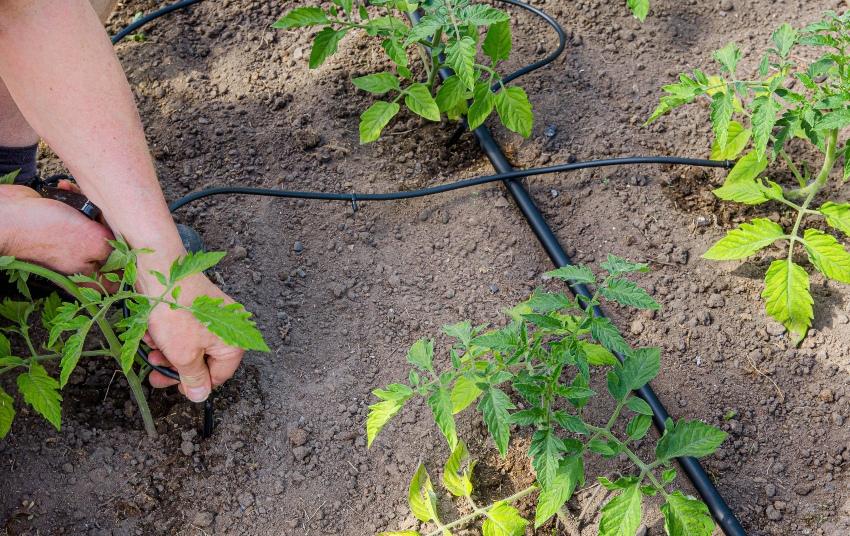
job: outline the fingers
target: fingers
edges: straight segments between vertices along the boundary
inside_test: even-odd
[[[210,372],[205,362],[203,349],[200,349],[196,355],[191,360],[184,364],[177,365],[176,368],[180,376],[182,391],[188,399],[194,402],[201,402],[207,399],[211,391],[212,387]]]
[[[207,362],[213,387],[220,385],[232,377],[239,366],[244,354],[243,350],[236,348],[228,347],[225,351],[219,355],[210,355]]]
[[[165,388],[170,387],[179,383],[179,381],[168,377],[154,370],[149,374],[149,383],[155,388]],[[165,357],[161,352],[154,350],[149,353],[148,358],[151,364],[162,367],[173,368],[173,366]]]

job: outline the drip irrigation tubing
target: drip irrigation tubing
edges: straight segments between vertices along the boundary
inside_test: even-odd
[[[271,189],[230,187],[212,188],[192,193],[172,203],[169,208],[173,212],[186,204],[208,196],[223,194],[239,194],[310,199],[351,201],[355,207],[358,201],[382,201],[415,198],[497,181],[503,183],[556,268],[571,265],[572,262],[526,189],[519,180],[530,176],[607,166],[638,164],[669,164],[729,168],[733,162],[670,157],[636,157],[599,160],[519,170],[514,169],[487,127],[482,125],[473,132],[480,147],[498,173],[414,191],[372,194],[308,192]],[[677,459],[686,474],[708,507],[712,515],[726,536],[747,536],[745,531],[696,458],[686,457]],[[566,36],[560,24],[544,11],[517,0],[497,0],[531,12],[543,20],[558,34],[559,44],[557,49],[542,59],[519,69],[503,77],[500,86],[549,64],[559,57],[565,48]],[[184,0],[160,9],[140,18],[114,36],[111,40],[116,43],[145,24],[168,13],[185,8],[203,0]],[[646,385],[635,392],[652,407],[654,425],[662,434],[669,414],[650,386]],[[572,293],[578,296],[590,297],[590,292],[585,284],[570,283],[569,287]],[[205,428],[212,425],[211,405],[207,404],[205,414]],[[448,69],[441,69],[440,74],[443,79],[452,74]],[[593,314],[602,317],[606,315],[597,305]],[[420,18],[417,12],[409,15],[415,23]],[[625,356],[617,355],[618,359],[623,360]]]

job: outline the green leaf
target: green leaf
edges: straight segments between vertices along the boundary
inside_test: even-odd
[[[583,351],[585,352],[588,364],[594,366],[613,366],[618,364],[619,362],[615,356],[607,349],[601,345],[580,341],[580,345]]]
[[[469,463],[469,453],[467,447],[462,441],[458,441],[456,446],[446,463],[443,474],[443,485],[452,494],[459,497],[470,497],[473,490],[473,485],[471,479],[474,468],[474,462]]]
[[[552,312],[575,307],[576,303],[562,293],[549,293],[536,288],[531,297],[525,303],[535,311],[541,314],[547,314]]]
[[[452,409],[452,413],[456,414],[462,411],[478,398],[483,391],[478,387],[474,381],[465,376],[460,376],[455,382],[451,392]]]
[[[424,465],[420,462],[409,486],[408,501],[412,512],[416,518],[423,522],[427,522],[436,517],[436,498],[430,478]]]
[[[771,38],[776,46],[779,56],[784,59],[787,58],[791,49],[796,42],[798,35],[795,29],[786,23],[781,26],[772,34]]]
[[[403,35],[407,33],[408,27],[406,23],[397,17],[391,16],[383,16],[367,21],[365,27],[367,34],[374,36],[380,35],[384,36],[391,35]]]
[[[226,252],[205,252],[190,252],[173,263],[170,269],[169,279],[172,284],[192,275],[200,273],[216,265],[226,256]]]
[[[503,89],[496,95],[495,103],[497,111],[502,122],[507,128],[527,138],[531,135],[533,123],[533,118],[532,107],[529,101],[526,93],[521,87],[515,86],[511,86]]]
[[[639,414],[643,415],[652,416],[653,412],[649,404],[640,398],[636,397],[630,397],[626,403],[626,407],[627,407],[632,411]]]
[[[592,337],[610,351],[622,354],[627,354],[632,350],[622,336],[616,326],[612,323],[610,319],[602,317],[596,317],[591,320],[590,327]]]
[[[561,452],[565,450],[565,446],[563,442],[554,432],[551,428],[544,428],[534,432],[529,449],[529,456],[532,460],[532,465],[536,473],[537,479],[543,489],[548,489],[554,480],[558,469],[561,456]]]
[[[318,7],[302,7],[293,9],[272,25],[272,28],[283,29],[312,26],[322,24],[330,24],[330,21],[323,10]]]
[[[703,502],[692,497],[686,496],[678,490],[666,496],[666,502],[660,508],[665,520],[664,527],[668,536],[712,536],[715,526],[707,507]]]
[[[408,351],[407,358],[408,363],[425,370],[433,371],[434,340],[423,338],[416,341]]]
[[[517,510],[505,502],[497,502],[486,513],[487,518],[482,525],[482,536],[524,536],[528,521],[521,517]]]
[[[746,129],[737,121],[730,121],[728,127],[726,144],[725,148],[721,149],[717,138],[713,141],[710,158],[714,160],[733,160],[742,152],[749,142],[752,134],[752,130]]]
[[[587,266],[573,265],[565,266],[552,271],[547,272],[543,275],[554,278],[570,281],[574,283],[579,283],[592,284],[596,283],[596,279],[592,271]]]
[[[19,174],[21,170],[17,169],[9,173],[0,176],[0,185],[7,185],[14,184],[15,179]]]
[[[666,430],[656,445],[656,457],[662,460],[669,460],[681,457],[702,457],[713,453],[727,437],[727,433],[707,424],[697,420],[689,421],[683,419],[674,424],[672,420],[668,420]]]
[[[574,415],[571,415],[562,410],[554,412],[554,418],[559,425],[565,429],[573,433],[585,435],[589,435],[590,433],[585,423],[578,417]]]
[[[439,111],[445,112],[454,108],[465,100],[467,90],[463,85],[461,81],[456,75],[452,75],[442,83],[437,92],[435,100],[438,107]]]
[[[466,36],[453,42],[446,48],[446,64],[452,68],[452,69],[467,89],[471,90],[475,88],[476,77],[474,65],[476,50],[475,40],[470,37]]]
[[[422,40],[430,41],[437,30],[441,29],[443,26],[443,22],[435,15],[424,15],[412,28],[409,33],[405,43],[405,47]]]
[[[405,103],[408,108],[415,113],[423,117],[432,121],[440,121],[440,111],[437,104],[431,94],[427,85],[423,83],[415,83],[406,88],[405,93]]]
[[[484,123],[491,113],[495,105],[495,96],[491,91],[489,87],[486,83],[482,83],[475,86],[474,96],[472,104],[469,108],[467,117],[470,130],[474,130]]]
[[[366,110],[361,114],[359,127],[360,143],[363,144],[373,142],[379,138],[383,130],[394,116],[400,111],[400,105],[394,102],[376,101]]]
[[[398,79],[392,73],[386,72],[380,72],[352,79],[353,84],[358,88],[373,94],[382,95],[392,90],[399,91],[400,87]]]
[[[772,200],[779,200],[784,198],[782,189],[779,185],[772,181],[768,180],[766,185],[761,179],[752,179],[747,181],[730,182],[728,181],[720,188],[714,190],[713,194],[722,200],[738,202],[749,205],[757,205]]]
[[[658,374],[660,367],[660,348],[640,348],[634,350],[628,355],[623,363],[622,368],[618,370],[621,382],[630,390],[636,390],[642,387],[651,380]]]
[[[735,43],[731,42],[724,47],[716,51],[713,56],[716,61],[722,65],[722,70],[730,74],[734,74],[738,63],[742,56],[740,49]]]
[[[6,357],[11,355],[11,346],[9,341],[7,337],[0,332],[0,358]]]
[[[386,390],[378,389],[374,390],[373,394],[383,401],[369,406],[369,413],[367,419],[367,448],[370,447],[377,435],[390,420],[395,415],[401,410],[406,402],[413,396],[414,392],[408,387],[402,384],[389,384]]]
[[[494,65],[499,62],[509,58],[512,48],[512,35],[509,21],[495,23],[490,26],[488,30],[482,46],[482,50],[485,55],[490,58]]]
[[[334,30],[330,27],[326,27],[317,34],[314,40],[309,60],[309,67],[312,69],[319,67],[332,55],[337,51],[338,45],[347,32],[347,29],[339,30]]]
[[[599,526],[599,536],[634,536],[640,526],[642,515],[641,508],[642,496],[639,483],[633,483],[625,488],[602,508],[601,513],[602,514]]]
[[[771,134],[776,121],[776,114],[780,108],[777,102],[773,99],[772,95],[754,98],[752,106],[753,110],[751,120],[755,150],[759,160],[768,161],[764,157]]]
[[[730,123],[733,112],[733,107],[732,92],[728,91],[719,91],[713,96],[710,108],[710,118],[718,146],[721,150],[725,150],[729,136]]]
[[[32,302],[20,301],[16,301],[6,298],[0,303],[0,315],[10,321],[21,326],[28,326],[28,320],[33,311],[35,306]]]
[[[766,310],[768,314],[786,327],[795,337],[798,341],[805,337],[813,317],[813,300],[810,293],[810,287],[809,276],[801,266],[785,259],[774,261],[767,270],[765,278],[765,287],[761,296],[765,300]]]
[[[818,211],[825,216],[828,224],[832,227],[841,231],[850,237],[850,204],[839,204],[831,202],[826,202],[818,208]]]
[[[382,43],[382,47],[390,59],[399,67],[407,67],[409,63],[407,53],[403,46],[397,41],[391,38],[387,38]]]
[[[64,388],[71,374],[78,364],[85,341],[92,323],[88,321],[75,333],[67,339],[62,349],[62,355],[60,363],[60,377],[59,384],[60,388]]]
[[[486,26],[497,23],[509,21],[509,15],[503,11],[484,4],[473,4],[459,10],[459,17],[464,23],[476,26]]]
[[[824,275],[831,279],[845,283],[850,283],[850,255],[835,237],[815,229],[807,229],[804,233],[804,242],[810,261]]]
[[[631,10],[633,14],[639,21],[644,22],[648,14],[650,8],[650,4],[649,0],[627,0],[627,7]]]
[[[124,374],[127,374],[131,369],[138,351],[139,345],[148,327],[147,319],[151,308],[148,307],[144,312],[136,314],[133,318],[134,321],[126,331],[121,334],[120,338],[123,342],[119,359]]]
[[[29,371],[21,374],[17,378],[17,386],[25,401],[54,426],[57,430],[61,430],[61,402],[62,398],[59,392],[59,383],[47,374],[46,370],[39,363],[31,363]]]
[[[632,262],[609,253],[606,260],[599,264],[600,266],[611,275],[618,275],[626,273],[641,272],[649,272],[649,264]]]
[[[628,437],[632,440],[638,440],[644,437],[648,431],[652,423],[651,416],[640,414],[634,416],[627,425],[626,430]]]
[[[744,223],[739,227],[728,232],[726,236],[720,240],[705,253],[702,257],[712,260],[730,260],[743,259],[770,245],[785,236],[785,232],[781,226],[766,218],[757,218],[748,223]]]
[[[514,405],[506,394],[498,388],[490,386],[484,393],[476,408],[482,413],[486,425],[500,453],[503,458],[507,453],[507,449],[510,437],[510,415],[508,410],[515,409]]]
[[[818,130],[830,130],[841,129],[849,125],[850,125],[850,109],[843,108],[838,110],[833,111],[826,114],[818,120],[814,127]]]
[[[223,340],[226,344],[248,350],[254,350],[266,352],[270,351],[254,322],[250,319],[252,315],[241,304],[235,303],[225,304],[223,298],[214,298],[207,296],[198,296],[192,303],[190,310],[195,318],[210,331]]]
[[[4,439],[9,432],[15,416],[14,402],[13,398],[9,395],[0,387],[0,439]]]
[[[454,449],[458,441],[455,422],[453,417],[451,395],[449,391],[443,386],[441,386],[434,391],[428,399],[427,402],[432,411],[435,422],[447,441],[450,449]]]
[[[601,295],[607,299],[624,305],[634,307],[639,309],[654,310],[660,309],[660,305],[642,288],[632,281],[624,278],[613,278],[609,281],[608,286],[599,289]]]
[[[587,443],[587,448],[593,452],[601,455],[607,457],[613,456],[615,452],[607,442],[603,440],[599,439],[593,439]]]
[[[547,521],[569,500],[577,486],[584,484],[584,469],[583,458],[579,455],[574,455],[561,460],[555,477],[549,487],[542,490],[539,495],[535,515],[535,529],[537,529]]]

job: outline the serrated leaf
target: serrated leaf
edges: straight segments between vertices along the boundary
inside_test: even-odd
[[[443,22],[435,15],[425,15],[412,27],[405,42],[405,47],[422,40],[430,41],[435,32],[443,27]]]
[[[839,204],[831,202],[826,202],[818,208],[818,211],[825,216],[828,224],[832,227],[841,231],[848,236],[850,236],[850,203]]]
[[[517,510],[505,502],[497,502],[493,507],[486,511],[487,518],[482,525],[482,536],[524,536],[528,521],[521,517]]]
[[[474,463],[467,463],[469,460],[469,453],[467,447],[462,441],[458,441],[444,468],[443,477],[443,484],[446,489],[454,495],[460,497],[470,497],[473,490],[473,485],[471,479]]]
[[[810,261],[824,275],[831,279],[845,283],[850,283],[850,255],[835,237],[815,229],[807,229],[804,233],[804,242]]]
[[[407,67],[409,63],[407,53],[404,47],[394,39],[388,38],[382,42],[382,47],[390,59],[399,67]]]
[[[641,272],[649,272],[649,265],[645,263],[639,263],[630,261],[609,253],[606,260],[600,263],[601,268],[613,275],[618,275],[626,273]]]
[[[277,21],[272,26],[273,28],[282,29],[313,26],[323,24],[329,24],[330,21],[324,11],[318,7],[300,7],[292,10]]]
[[[456,425],[453,416],[453,410],[450,392],[443,386],[441,386],[432,393],[427,402],[432,411],[434,419],[438,427],[447,441],[450,449],[454,449],[458,441],[456,430]]]
[[[0,332],[0,359],[11,355],[11,346],[9,341],[7,337]]]
[[[235,303],[225,304],[223,298],[214,298],[207,296],[200,296],[195,298],[190,307],[191,313],[201,324],[227,344],[247,350],[253,350],[265,352],[270,351],[255,323],[251,318],[251,313],[245,310],[241,304]]]
[[[574,455],[561,460],[556,474],[550,486],[539,493],[535,515],[535,529],[539,528],[555,514],[569,500],[577,486],[584,484],[584,465],[582,455]]]
[[[407,362],[424,370],[428,370],[433,371],[434,340],[423,338],[416,341],[409,350],[407,356]]]
[[[169,275],[169,279],[172,284],[184,279],[192,275],[200,273],[216,265],[226,256],[226,252],[190,252],[173,263],[170,269]]]
[[[564,443],[554,432],[551,428],[543,428],[535,432],[532,438],[529,450],[529,455],[539,483],[543,489],[548,489],[555,478],[558,469],[561,456],[561,452],[565,450]]]
[[[358,88],[373,94],[382,95],[390,91],[399,91],[400,87],[398,79],[392,73],[386,72],[379,72],[352,79],[352,83]]]
[[[570,432],[585,435],[589,435],[589,430],[584,422],[579,417],[569,414],[562,410],[554,412],[554,419],[559,425]]]
[[[461,81],[456,75],[452,75],[442,83],[437,92],[435,100],[438,107],[439,111],[445,112],[454,108],[465,100],[466,93],[467,91]]]
[[[502,21],[494,24],[490,26],[482,45],[482,50],[485,55],[489,57],[494,64],[509,58],[512,48],[512,35],[509,21]]]
[[[484,393],[476,408],[482,413],[486,425],[500,453],[503,458],[507,453],[507,449],[510,437],[510,415],[508,410],[515,409],[514,405],[506,394],[497,387],[489,387]]]
[[[15,416],[14,402],[13,398],[9,395],[0,387],[0,439],[4,439],[9,432]]]
[[[843,108],[828,113],[819,119],[815,125],[816,130],[830,130],[841,129],[849,125],[850,125],[850,109]]]
[[[59,392],[59,384],[55,379],[48,375],[45,369],[37,363],[31,363],[29,371],[21,374],[17,378],[17,386],[25,401],[54,426],[57,430],[61,430],[61,402],[62,398]]]
[[[651,417],[647,415],[638,414],[631,419],[627,425],[626,429],[626,433],[631,440],[638,440],[643,438],[648,431],[652,423]]]
[[[19,174],[21,170],[17,169],[1,176],[0,177],[0,185],[9,185],[14,184],[15,179]]]
[[[810,287],[809,276],[801,266],[785,259],[774,261],[767,270],[765,278],[765,287],[761,296],[765,300],[766,312],[793,333],[797,342],[803,338],[811,325],[811,321],[813,317],[813,300],[810,293]]]
[[[503,89],[496,94],[495,103],[497,111],[502,122],[507,128],[527,138],[531,135],[533,120],[532,106],[525,91],[521,87],[515,86],[510,86]]]
[[[639,348],[634,350],[627,356],[622,365],[622,368],[618,370],[621,382],[630,390],[636,390],[642,387],[656,376],[660,369],[660,349],[654,347],[650,348]]]
[[[386,390],[380,389],[375,389],[372,393],[383,401],[370,405],[367,420],[367,448],[369,448],[378,434],[392,418],[395,415],[401,410],[406,402],[413,396],[414,392],[408,387],[402,384],[389,384]]]
[[[570,281],[574,283],[579,283],[592,284],[596,283],[596,279],[592,271],[588,267],[579,265],[568,265],[545,273],[546,276],[559,279]]]
[[[713,194],[720,199],[728,201],[732,201],[750,205],[757,205],[772,200],[784,199],[782,189],[779,185],[772,181],[768,180],[766,185],[761,179],[754,179],[746,181],[730,182],[728,181],[720,188],[713,190]]]
[[[781,58],[786,59],[791,49],[796,42],[798,35],[795,29],[786,23],[773,32],[771,38],[777,48],[777,52]]]
[[[710,118],[718,146],[721,150],[725,150],[729,136],[729,131],[730,123],[733,111],[732,95],[730,91],[722,91],[714,94],[710,108]]]
[[[312,69],[319,67],[332,55],[337,51],[338,45],[347,32],[346,28],[342,30],[337,30],[327,27],[320,31],[315,37],[311,51],[309,61],[309,67]]]
[[[622,354],[627,354],[632,350],[622,336],[616,326],[612,323],[610,319],[603,317],[596,317],[591,320],[590,325],[591,334],[594,340],[601,344],[610,351]]]
[[[649,404],[640,398],[634,397],[628,399],[626,403],[626,407],[632,411],[636,413],[649,416],[653,416],[653,412]]]
[[[644,22],[649,12],[650,6],[649,0],[627,0],[627,7],[631,10],[633,14],[639,21]]]
[[[641,509],[642,497],[639,484],[635,483],[624,488],[622,492],[609,501],[601,510],[602,515],[599,526],[599,536],[634,536],[640,526],[642,515]]]
[[[772,95],[756,97],[753,101],[753,109],[751,120],[755,152],[758,156],[759,160],[767,161],[765,154],[771,135],[774,126],[776,122],[776,115],[780,107],[777,102],[773,99]]]
[[[727,184],[752,180],[758,177],[766,168],[768,164],[767,159],[761,159],[758,151],[751,151],[737,161],[727,176],[725,183]]]
[[[713,245],[702,257],[712,260],[730,260],[743,259],[770,245],[785,236],[785,232],[781,226],[766,218],[757,218],[748,223],[743,223],[739,227],[728,232],[726,236]]]
[[[487,84],[482,83],[475,86],[473,101],[469,108],[467,117],[470,130],[474,130],[484,123],[491,113],[495,106],[495,96],[491,91]]]
[[[717,139],[715,139],[712,145],[710,158],[714,160],[733,160],[742,152],[749,142],[752,134],[752,130],[746,129],[737,121],[730,121],[728,127],[726,144],[725,148],[721,149]]]
[[[497,23],[509,21],[510,16],[506,13],[496,8],[483,4],[473,4],[459,10],[459,19],[465,23],[476,26],[486,26]]]
[[[713,55],[714,59],[720,63],[724,71],[731,74],[734,74],[738,63],[742,56],[740,49],[735,43],[731,42],[722,48],[716,51]]]
[[[405,105],[413,112],[423,117],[432,121],[440,121],[440,111],[437,104],[431,94],[427,85],[423,83],[415,83],[406,88],[405,93]]]
[[[600,439],[593,439],[586,444],[587,448],[591,451],[606,457],[609,457],[615,454],[615,452],[611,447],[608,442]]]
[[[585,353],[588,364],[594,366],[613,366],[618,364],[619,360],[607,349],[601,345],[580,341],[581,348]]]
[[[466,36],[451,43],[446,49],[446,64],[451,67],[466,88],[470,90],[474,89],[476,80],[474,65],[476,50],[475,40],[470,37]]]
[[[134,317],[135,320],[126,331],[121,334],[120,338],[123,342],[119,359],[123,372],[127,375],[135,361],[139,346],[148,326],[147,321],[148,315],[150,308],[146,311],[138,314]]]
[[[431,481],[424,464],[420,462],[409,486],[408,501],[413,515],[422,522],[427,522],[436,517],[436,499]]]
[[[91,322],[87,322],[75,333],[68,337],[62,349],[62,355],[60,363],[60,377],[59,384],[60,388],[64,388],[71,374],[78,364],[85,341],[91,326]]]
[[[727,437],[727,433],[707,424],[697,420],[687,421],[683,419],[673,425],[672,420],[668,421],[666,430],[656,445],[656,455],[658,459],[667,460],[682,457],[702,457],[713,453]]]
[[[394,102],[376,101],[366,110],[361,114],[359,127],[360,143],[363,144],[377,140],[380,136],[383,130],[392,119],[400,111],[400,105]]]
[[[478,398],[483,391],[477,387],[475,382],[465,376],[460,376],[455,382],[451,392],[452,409],[452,413],[456,414],[462,411]]]
[[[607,299],[618,303],[622,305],[648,310],[656,310],[660,309],[660,305],[642,288],[632,281],[624,278],[613,278],[609,281],[608,286],[599,289],[601,295]]]
[[[678,490],[666,496],[666,502],[660,508],[665,520],[664,527],[668,536],[712,536],[715,526],[707,506],[701,501],[692,497],[686,496]]]

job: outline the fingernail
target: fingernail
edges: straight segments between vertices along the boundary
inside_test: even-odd
[[[194,402],[202,402],[206,400],[211,392],[206,388],[201,386],[199,387],[187,388],[187,398]]]

